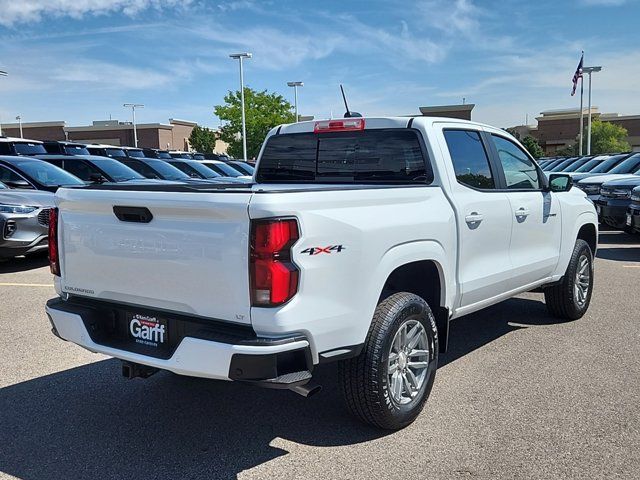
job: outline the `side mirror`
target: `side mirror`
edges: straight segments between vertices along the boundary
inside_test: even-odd
[[[103,176],[99,173],[91,173],[89,177],[89,181],[93,183],[104,183],[106,180],[104,176]]]
[[[562,174],[551,174],[549,177],[549,191],[554,192],[566,192],[571,189],[573,184],[572,179],[570,175]]]

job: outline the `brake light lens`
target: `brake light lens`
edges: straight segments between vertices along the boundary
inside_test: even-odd
[[[346,119],[339,119],[316,122],[314,126],[314,133],[332,132],[339,131],[357,131],[364,130],[365,126],[365,118],[348,118]]]
[[[60,276],[59,250],[58,247],[58,208],[51,208],[49,214],[48,237],[48,245],[50,269],[53,275]]]
[[[292,246],[299,238],[298,222],[294,219],[268,219],[266,220],[253,220],[251,226],[250,253],[250,278],[252,306],[268,307],[281,305],[291,299],[297,292],[298,288],[299,270],[292,260],[291,251]]]

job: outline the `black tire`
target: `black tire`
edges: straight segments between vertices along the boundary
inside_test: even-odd
[[[432,388],[437,368],[438,350],[438,340],[435,319],[429,305],[420,297],[410,293],[402,292],[393,294],[381,302],[377,307],[362,352],[358,357],[340,362],[340,373],[344,396],[347,406],[351,413],[364,422],[383,429],[398,430],[412,423],[422,410]],[[408,322],[417,328],[416,320],[423,325],[429,353],[422,358],[427,364],[421,387],[413,398],[405,404],[397,403],[390,391],[389,373],[389,356],[392,341],[400,328]]]
[[[563,278],[559,283],[544,290],[545,300],[549,313],[555,317],[570,320],[575,320],[581,318],[585,313],[589,306],[593,289],[593,254],[587,242],[578,238],[576,242],[566,273]],[[589,273],[588,286],[588,290],[584,302],[580,302],[575,291],[576,283],[576,276],[580,263],[584,257],[587,260]]]

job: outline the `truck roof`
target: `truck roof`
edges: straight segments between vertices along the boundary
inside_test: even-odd
[[[458,123],[471,125],[486,128],[495,129],[497,128],[487,124],[466,120],[447,117],[433,117],[420,115],[412,116],[395,117],[391,116],[387,117],[357,117],[343,118],[321,119],[285,124],[275,128],[275,131],[279,129],[279,133],[296,133],[313,132],[316,124],[332,120],[336,121],[345,120],[355,120],[360,119],[364,120],[366,129],[373,128],[407,128],[410,122],[414,124],[418,122],[424,125],[431,125],[435,123]]]

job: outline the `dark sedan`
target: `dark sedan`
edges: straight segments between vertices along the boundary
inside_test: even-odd
[[[75,176],[55,166],[36,158],[28,157],[0,156],[0,181],[11,189],[20,189],[43,190],[54,192],[61,186],[81,186],[85,183]]]

